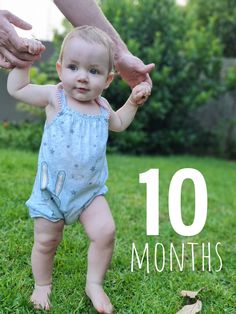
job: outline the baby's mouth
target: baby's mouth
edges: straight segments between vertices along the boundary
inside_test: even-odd
[[[89,91],[89,89],[84,88],[80,87],[75,89],[81,93],[85,93]]]

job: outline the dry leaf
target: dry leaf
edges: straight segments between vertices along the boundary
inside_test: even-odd
[[[184,297],[195,298],[197,295],[203,288],[202,288],[197,291],[188,291],[182,290],[180,293],[180,295]]]
[[[176,313],[177,314],[194,314],[200,312],[202,308],[202,302],[198,300],[197,301],[197,302],[191,305],[187,305],[182,308],[181,310]]]

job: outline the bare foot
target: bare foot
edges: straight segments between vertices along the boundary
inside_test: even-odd
[[[35,288],[32,294],[30,299],[31,303],[33,303],[35,309],[48,310],[50,309],[50,305],[49,296],[51,292],[51,285],[47,285],[41,286],[35,285]]]
[[[102,286],[98,284],[94,283],[88,283],[87,282],[85,291],[88,297],[89,297],[98,313],[108,314],[112,314],[113,312],[113,307],[108,297],[104,291]]]

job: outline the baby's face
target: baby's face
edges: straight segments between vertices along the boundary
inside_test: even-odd
[[[109,61],[108,52],[104,46],[93,43],[89,43],[79,38],[74,38],[69,39],[64,48],[62,64],[57,65],[58,73],[67,94],[74,99],[83,102],[87,102],[93,100],[99,96],[102,92],[110,83],[110,76],[108,72]]]

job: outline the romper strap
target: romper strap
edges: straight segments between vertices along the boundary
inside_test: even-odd
[[[63,84],[61,82],[56,85],[56,93],[57,103],[59,111],[60,112],[62,112],[65,108],[65,96],[63,88]]]
[[[100,107],[102,113],[105,114],[105,115],[109,120],[110,116],[110,106],[108,102],[104,97],[101,96],[97,98],[96,101]]]

